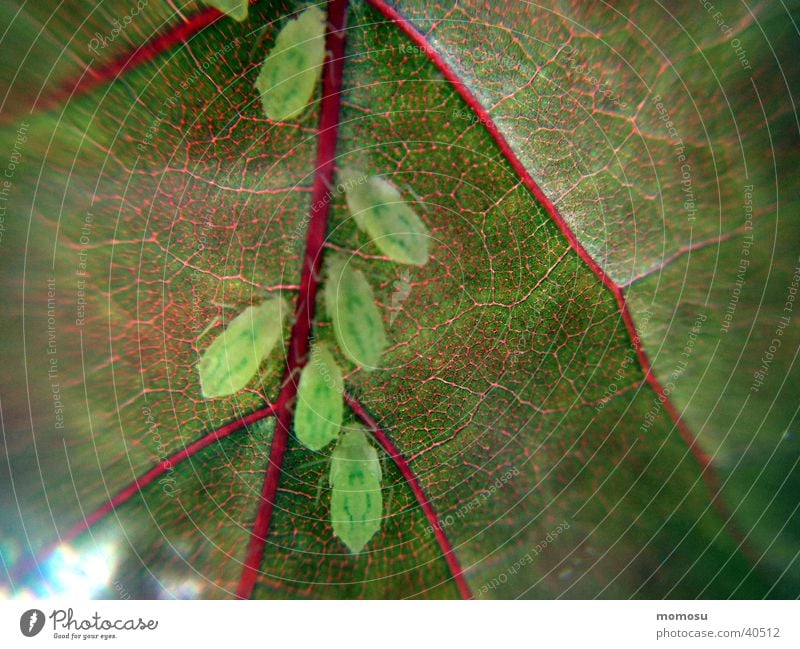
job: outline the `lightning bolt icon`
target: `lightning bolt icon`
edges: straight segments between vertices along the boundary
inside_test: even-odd
[[[37,621],[38,617],[37,612],[33,611],[30,616],[29,623],[29,631],[33,631],[32,630]]]

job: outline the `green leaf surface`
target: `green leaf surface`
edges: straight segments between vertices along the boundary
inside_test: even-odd
[[[204,399],[196,363],[210,342],[200,335],[214,319],[283,295],[304,318],[304,254],[309,227],[323,204],[330,206],[323,262],[336,257],[362,275],[386,338],[376,370],[364,372],[342,353],[325,286],[315,296],[314,336],[345,370],[344,385],[396,447],[402,462],[381,451],[382,523],[357,555],[333,532],[328,460],[289,436],[254,598],[450,598],[462,595],[439,539],[446,536],[472,595],[487,598],[664,598],[795,597],[800,593],[797,393],[798,185],[796,4],[720,5],[724,28],[699,5],[664,8],[657,4],[395,3],[399,24],[360,0],[348,11],[335,166],[386,178],[423,209],[432,243],[426,265],[394,264],[356,224],[342,186],[318,187],[318,130],[325,100],[311,103],[293,123],[269,120],[254,84],[280,30],[304,6],[287,0],[255,2],[241,23],[198,3],[181,6],[153,0],[110,41],[113,20],[129,15],[130,3],[104,1],[102,13],[77,4],[0,4],[5,17],[0,195],[0,270],[3,274],[0,499],[0,596],[231,597],[237,589],[261,498],[264,473],[277,431],[273,417],[229,427],[267,405],[281,408],[284,385],[299,380],[289,321],[247,387],[221,399]],[[156,467],[164,472],[76,536],[68,532]],[[635,329],[627,328],[619,297],[624,296]],[[164,462],[184,452],[192,456],[168,468]],[[107,43],[87,50],[98,33]]]

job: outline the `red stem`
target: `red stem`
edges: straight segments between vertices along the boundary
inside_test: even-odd
[[[260,501],[236,596],[241,599],[249,599],[252,595],[263,558],[289,434],[297,387],[297,375],[307,361],[322,260],[323,247],[327,233],[329,202],[325,198],[333,179],[338,132],[345,50],[344,28],[347,0],[331,0],[328,4],[328,26],[326,46],[329,53],[323,69],[323,92],[321,101],[317,161],[300,287],[283,383],[276,405],[277,422],[264,479]]]
[[[473,597],[453,548],[443,529],[439,518],[418,479],[405,458],[378,423],[355,398],[345,393],[345,401],[355,414],[371,431],[373,435],[385,451],[392,459],[409,485],[423,511],[451,571],[460,595],[465,599],[472,599]]]
[[[273,406],[267,406],[229,423],[209,433],[163,460],[121,490],[102,505],[74,525],[63,535],[43,548],[35,555],[21,562],[11,573],[11,583],[22,578],[56,549],[60,545],[68,543],[136,495],[143,489],[157,480],[183,462],[193,457],[204,449],[253,423],[275,414]]]
[[[123,73],[127,73],[148,62],[179,44],[187,42],[195,35],[225,15],[214,7],[205,7],[182,23],[172,26],[166,31],[133,50],[127,51],[96,69],[92,69],[89,63],[77,81],[72,84],[66,84],[43,96],[35,103],[31,110],[45,110],[90,92],[113,81]]]

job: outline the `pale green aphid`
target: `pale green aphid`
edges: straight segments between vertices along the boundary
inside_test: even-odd
[[[378,176],[373,176],[362,182],[346,182],[346,200],[350,212],[359,227],[367,233],[381,251],[392,260],[400,263],[421,266],[427,263],[429,256],[430,236],[425,224],[403,198],[397,188],[390,182]],[[353,172],[344,172],[345,178]]]
[[[215,7],[223,13],[240,22],[244,21],[248,15],[248,0],[205,0],[205,4]]]
[[[294,430],[299,441],[310,450],[318,450],[327,445],[336,438],[341,427],[344,408],[342,374],[331,353],[322,342],[313,346],[308,364],[302,370],[298,388],[297,403],[294,418]]]
[[[262,361],[271,351],[282,335],[284,318],[290,310],[284,298],[276,297],[267,300],[258,306],[251,306],[233,319],[225,329],[202,354],[199,364],[199,373],[203,398],[209,398],[227,396],[235,393],[242,389],[253,379]]]
[[[272,121],[281,121],[291,119],[302,113],[313,96],[317,83],[320,78],[325,54],[325,42],[326,14],[317,7],[313,6],[305,10],[294,20],[285,25],[277,35],[274,47],[265,60],[255,85],[260,93],[266,116]]]
[[[357,429],[349,431],[342,435],[332,454],[330,470],[331,500],[331,521],[334,532],[354,554],[359,553],[376,532],[380,529],[382,517],[381,468],[377,452],[369,443],[366,434],[361,430]]]
[[[324,294],[327,313],[331,318],[336,339],[343,354],[366,371],[370,371],[378,367],[381,355],[388,344],[381,312],[376,305],[372,289],[363,273],[355,269],[338,256],[330,256]]]

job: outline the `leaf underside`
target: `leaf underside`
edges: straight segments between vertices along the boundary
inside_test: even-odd
[[[383,524],[361,553],[354,556],[331,530],[327,463],[290,436],[254,598],[455,597],[460,595],[431,523],[443,530],[476,597],[796,597],[800,575],[791,562],[797,538],[789,474],[800,451],[793,436],[775,453],[772,431],[789,432],[797,412],[769,413],[764,430],[747,418],[763,449],[748,448],[748,435],[703,396],[692,402],[690,387],[709,382],[720,395],[734,368],[732,342],[707,325],[693,361],[675,388],[693,426],[710,411],[721,432],[700,437],[706,449],[723,448],[721,471],[732,479],[716,500],[708,478],[646,375],[613,293],[587,264],[511,164],[495,138],[425,53],[379,12],[358,1],[349,11],[336,166],[381,174],[417,196],[436,244],[425,266],[401,266],[382,259],[353,221],[341,192],[332,191],[326,254],[344,254],[372,285],[389,341],[378,370],[349,372],[344,384],[393,440],[433,506],[437,520],[428,519],[399,464],[386,461],[382,482]],[[245,22],[219,18],[188,39],[53,108],[28,112],[40,82],[55,88],[78,75],[75,60],[91,59],[81,47],[108,25],[93,13],[80,28],[66,11],[49,24],[54,42],[38,42],[27,60],[19,54],[50,10],[32,6],[9,33],[10,65],[28,71],[26,82],[3,77],[11,91],[5,112],[25,116],[2,125],[5,150],[12,151],[22,123],[27,134],[10,188],[16,220],[6,219],[1,243],[4,272],[2,419],[6,462],[0,463],[0,548],[6,570],[38,551],[166,457],[217,428],[278,399],[288,345],[279,341],[247,388],[226,398],[203,400],[196,367],[200,332],[229,305],[259,304],[266,294],[298,295],[316,162],[320,103],[313,103],[297,124],[267,120],[254,84],[283,18],[299,8],[292,2],[254,3]],[[581,32],[586,71],[553,58],[552,45],[566,43],[575,28],[561,14],[514,3],[505,8],[459,5],[450,22],[436,22],[446,7],[407,2],[400,9],[427,38],[486,107],[520,159],[558,205],[581,243],[626,292],[642,336],[658,377],[666,384],[696,316],[715,249],[729,263],[741,253],[741,239],[722,239],[714,218],[697,224],[694,235],[721,240],[690,258],[663,262],[684,243],[675,200],[658,217],[650,210],[660,189],[629,125],[642,95],[639,78],[651,79],[663,62],[607,10],[576,17],[607,35],[603,45]],[[236,592],[276,424],[270,417],[204,449],[148,486],[67,545],[82,561],[99,556],[109,572],[94,596],[169,597],[226,598]],[[611,47],[636,50],[641,70],[612,65],[615,87],[630,108],[597,103],[585,79]],[[176,22],[167,3],[149,2],[147,10],[97,56],[97,66]],[[697,123],[668,73],[650,82],[664,95],[694,156],[696,183],[707,182],[709,153],[693,140]],[[61,593],[64,551],[13,582],[0,572],[0,594]],[[711,122],[727,214],[741,201],[740,178],[729,179],[723,166],[736,163],[727,145],[731,130],[721,117]],[[674,153],[649,105],[639,128],[672,183]],[[741,122],[754,184],[766,189],[769,178],[758,123]],[[724,520],[738,496],[746,506],[735,515],[761,551],[774,539],[777,545],[758,566]],[[711,21],[698,47],[721,66],[732,53]],[[798,238],[782,224],[758,245],[782,256]],[[319,293],[315,339],[335,350],[336,336]],[[769,309],[780,303],[792,274],[781,266],[767,284]],[[707,313],[724,312],[731,283],[714,286]],[[790,133],[790,115],[763,91],[776,127]],[[689,53],[674,64],[688,78],[709,78]],[[740,36],[754,56],[766,48],[749,22]],[[729,460],[735,450],[769,468],[760,473]],[[637,8],[636,25],[660,24],[655,9]],[[776,42],[786,42],[782,26],[763,17]],[[108,15],[127,15],[127,3],[103,3]],[[761,258],[750,277],[769,276],[769,259]],[[785,356],[771,378],[794,375]],[[683,328],[659,334],[675,313]],[[609,147],[619,154],[623,169],[608,163]],[[772,383],[763,390],[773,398],[787,388]],[[569,133],[575,144],[558,144],[555,133]],[[793,328],[782,349],[798,349]],[[639,220],[614,219],[636,208]],[[708,351],[722,338],[721,358]],[[64,42],[76,56],[59,58]],[[723,83],[740,83],[733,68]]]

